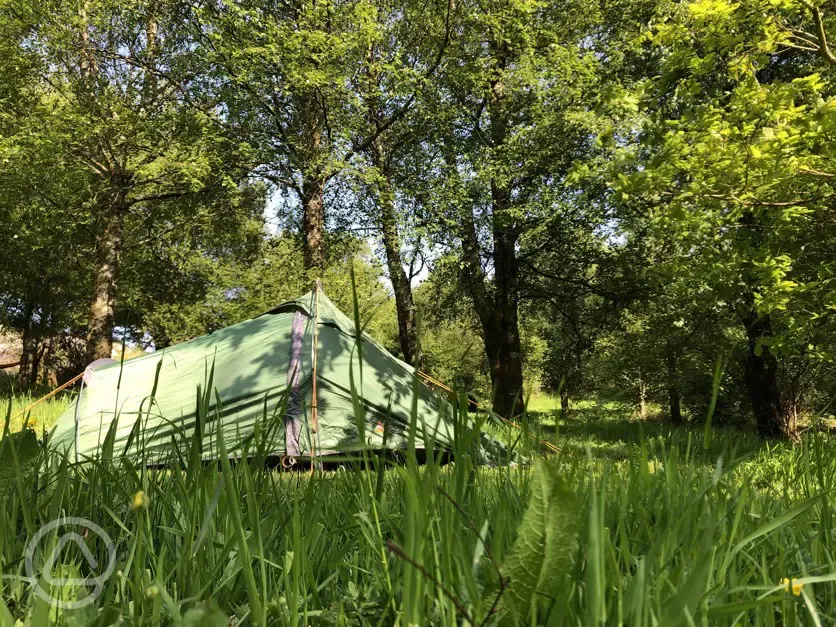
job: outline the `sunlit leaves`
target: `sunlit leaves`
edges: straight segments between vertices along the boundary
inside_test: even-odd
[[[836,167],[831,150],[836,130],[832,114],[833,66],[817,63],[817,54],[790,53],[785,46],[790,26],[809,27],[811,19],[797,2],[761,2],[759,8],[720,0],[705,0],[674,9],[647,32],[652,45],[660,51],[662,75],[646,93],[655,97],[645,101],[644,143],[623,148],[623,163],[634,172],[614,176],[612,184],[622,202],[637,197],[653,202],[652,219],[662,233],[679,238],[692,270],[711,278],[716,290],[726,296],[751,290],[760,314],[795,313],[777,326],[783,337],[772,342],[786,351],[794,344],[807,345],[806,337],[821,337],[822,313],[817,297],[821,265],[834,263],[821,241],[833,224],[823,217],[834,195],[833,183]]]

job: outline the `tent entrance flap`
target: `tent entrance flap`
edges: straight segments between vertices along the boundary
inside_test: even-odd
[[[300,439],[302,428],[302,417],[304,401],[300,393],[300,386],[302,371],[302,356],[305,332],[309,319],[307,315],[300,311],[295,311],[292,324],[290,351],[287,374],[288,397],[286,410],[284,419],[285,423],[285,449],[286,455],[295,457],[301,455]]]

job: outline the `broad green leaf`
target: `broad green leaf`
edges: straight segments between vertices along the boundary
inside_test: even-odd
[[[555,468],[538,458],[535,465],[529,505],[518,528],[517,537],[510,554],[503,564],[502,573],[511,580],[503,599],[504,606],[520,619],[528,616],[534,604],[546,604],[547,599],[560,590],[560,585],[572,563],[572,557],[577,548],[577,540],[580,524],[580,508],[574,494],[567,489]]]
[[[14,627],[15,621],[12,615],[9,611],[4,601],[0,598],[0,627]]]

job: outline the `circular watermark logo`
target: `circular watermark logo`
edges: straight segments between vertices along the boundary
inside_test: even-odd
[[[102,591],[105,583],[113,573],[116,561],[115,545],[107,532],[94,522],[81,517],[64,517],[52,521],[41,527],[28,543],[25,552],[25,567],[27,579],[32,583],[36,594],[53,606],[63,609],[78,609],[93,603]],[[82,578],[78,577],[53,577],[53,568],[65,547],[71,543],[75,543],[94,575]],[[47,534],[60,528],[65,530],[43,563],[41,576],[36,578],[34,565],[35,555],[39,544]],[[100,564],[88,545],[97,540],[105,545],[107,552],[107,562],[100,571]],[[88,592],[83,598],[70,600],[56,597],[55,592],[84,586]]]

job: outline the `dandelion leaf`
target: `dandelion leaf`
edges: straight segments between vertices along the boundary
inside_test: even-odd
[[[577,546],[580,523],[580,508],[574,494],[566,488],[556,469],[542,460],[537,460],[533,477],[529,505],[518,528],[517,538],[502,568],[503,574],[509,578],[508,588],[503,597],[503,607],[519,619],[529,617],[535,603],[539,606],[548,606],[553,598],[560,593],[561,584],[570,566]]]

